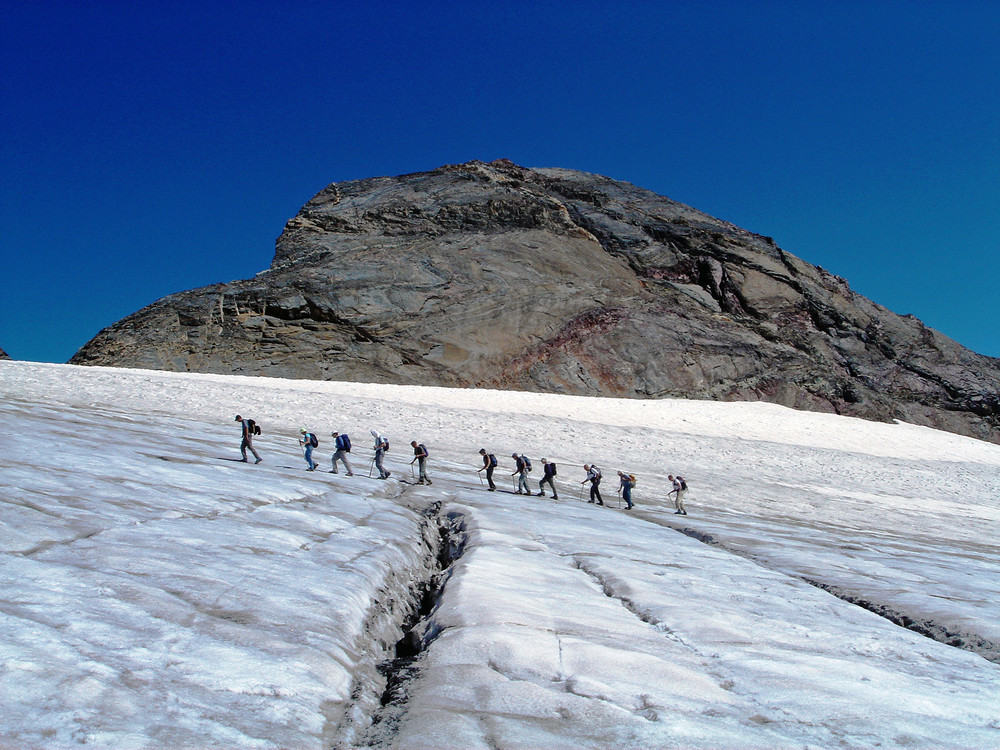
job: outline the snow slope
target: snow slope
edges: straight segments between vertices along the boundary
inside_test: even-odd
[[[1000,747],[1000,447],[919,427],[877,424],[763,404],[595,399],[534,394],[246,378],[0,362],[0,747],[424,747]],[[498,485],[508,487],[512,451],[558,462],[560,500],[483,491],[477,473],[480,446],[499,456]],[[237,411],[262,423],[261,465],[239,464]],[[328,475],[332,428],[352,434],[355,477]],[[387,483],[367,478],[371,427],[391,438]],[[602,465],[607,509],[580,501],[583,462]],[[432,487],[409,485],[409,440],[428,444]],[[318,432],[323,472],[307,473],[296,442],[299,426]],[[619,510],[611,479],[618,468],[638,474],[635,511]],[[667,473],[683,473],[691,485],[684,518],[665,499]],[[392,659],[398,639],[423,648],[413,659]],[[433,609],[404,637],[422,601]]]

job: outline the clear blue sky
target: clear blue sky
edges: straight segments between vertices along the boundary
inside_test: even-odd
[[[996,310],[1000,224],[1000,4],[993,2],[586,2],[187,2],[0,0],[0,346],[19,359],[63,362],[100,329],[164,295],[211,283],[248,277],[268,266],[283,225],[313,195],[332,181],[427,170],[444,164],[505,157],[525,166],[557,166],[600,173],[653,190],[774,239],[786,250],[846,278],[854,289],[898,313],[909,313],[980,353],[1000,357],[1000,318]]]

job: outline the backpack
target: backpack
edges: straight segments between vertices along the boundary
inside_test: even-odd
[[[681,490],[686,491],[688,488],[686,482],[683,477],[678,477],[679,483],[680,481],[680,486]]]
[[[550,476],[556,476],[557,474],[556,464],[553,462],[547,465],[552,468],[550,470],[551,472]]]
[[[628,477],[631,483],[631,486],[634,488],[636,485],[637,480],[634,474],[629,474]]]
[[[336,443],[338,450],[342,450],[349,453],[351,452],[351,442],[349,437],[346,433],[338,436]]]
[[[388,452],[389,448],[389,441],[383,437],[382,442],[382,448],[383,452]]]
[[[424,444],[418,444],[418,447],[423,454],[424,454],[424,458],[428,457],[430,455],[429,454]]]
[[[311,433],[307,433],[306,438],[307,444],[314,448],[318,447],[319,443],[316,435]]]
[[[252,436],[261,434],[261,430],[259,426],[252,418],[247,420],[248,434]]]
[[[492,454],[488,454],[489,456],[489,463],[490,467],[497,467],[498,465],[498,461],[495,455],[491,453]]]
[[[525,456],[522,455],[521,457],[523,460],[527,471],[530,472],[532,471],[532,465],[530,459]]]
[[[600,469],[595,465],[591,465],[591,471],[594,472],[595,476],[596,479],[600,479],[602,478],[602,474]]]

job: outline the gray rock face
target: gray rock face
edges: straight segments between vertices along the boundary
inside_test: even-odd
[[[0,349],[0,360],[9,360],[10,358],[8,354],[1,348]]]
[[[321,191],[284,227],[271,268],[252,279],[202,288],[167,297],[105,329],[74,356],[72,363],[302,378],[484,387],[640,398],[672,396],[732,400],[766,400],[794,407],[885,420],[896,418],[1000,442],[1000,360],[977,355],[908,316],[898,316],[850,290],[846,282],[781,250],[774,242],[635,186],[594,175],[559,169],[527,169],[504,161],[450,166],[425,173],[334,184]]]

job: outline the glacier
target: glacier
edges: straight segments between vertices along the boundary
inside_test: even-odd
[[[908,424],[882,424],[758,403],[623,400],[508,392],[186,374],[4,361],[0,374],[0,747],[495,748],[1000,747],[1000,446]],[[509,491],[512,451],[557,462],[560,498],[518,496]],[[352,434],[355,477],[328,474],[332,429]],[[239,412],[261,424],[261,465],[239,463]],[[389,436],[388,482],[369,477],[369,429]],[[584,462],[603,467],[605,508],[587,504],[582,488]],[[412,484],[409,441],[427,443],[432,487]],[[319,434],[321,471],[308,473],[296,441],[301,427]],[[485,492],[477,472],[481,446],[500,457],[496,493]],[[612,479],[619,468],[637,475],[633,512],[620,508]],[[686,476],[688,517],[674,514],[667,473]]]

